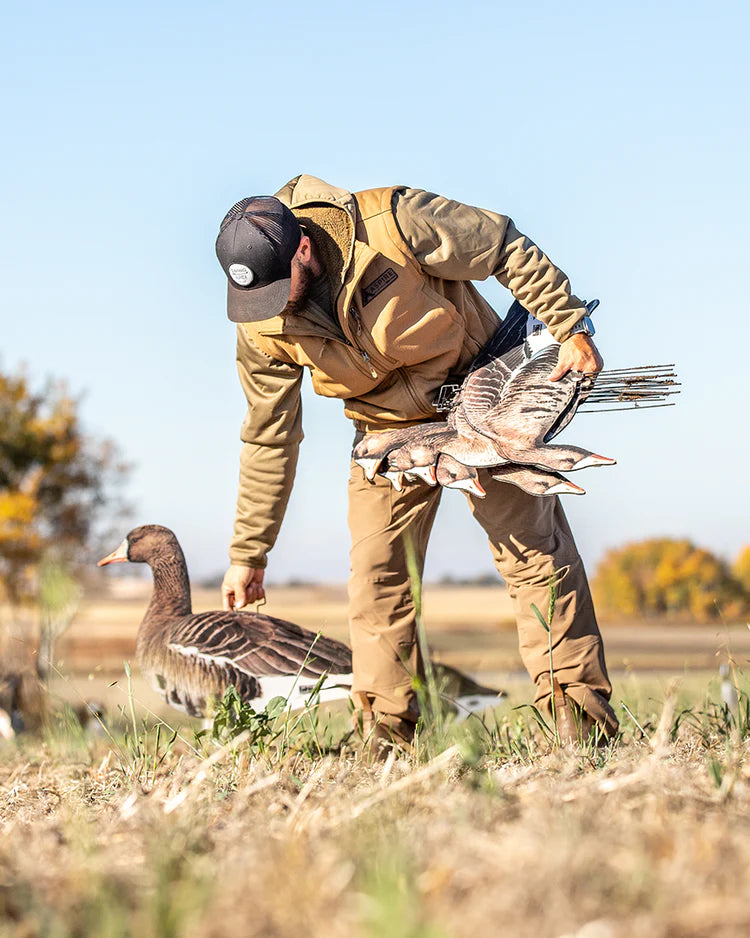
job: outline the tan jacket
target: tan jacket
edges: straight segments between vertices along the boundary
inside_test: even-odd
[[[301,428],[300,385],[303,368],[308,367],[316,394],[344,399],[345,412],[360,429],[379,429],[437,418],[433,405],[437,391],[449,374],[465,373],[477,352],[499,325],[497,316],[470,281],[495,276],[562,341],[586,310],[572,293],[566,276],[506,217],[418,190],[395,187],[350,193],[303,174],[277,193],[311,234],[327,271],[333,305],[328,310],[312,302],[303,313],[238,326],[237,362],[249,409],[241,433],[243,444],[238,505],[230,556],[233,563],[261,567],[277,536],[294,478]]]

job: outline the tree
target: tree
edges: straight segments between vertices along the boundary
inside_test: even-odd
[[[39,391],[32,390],[24,373],[6,374],[0,372],[0,591],[13,607],[36,596],[39,585],[37,574],[42,561],[64,564],[81,559],[105,509],[110,509],[116,500],[116,483],[123,480],[126,470],[112,442],[92,440],[83,432],[78,415],[78,401],[71,397],[63,383],[49,382]]]
[[[741,550],[732,567],[732,573],[736,580],[740,583],[747,594],[750,595],[750,545],[747,545]]]
[[[629,616],[658,616],[673,615],[701,620],[713,619],[720,614],[739,615],[748,607],[750,595],[722,559],[686,540],[659,538],[630,544],[607,553],[597,569],[592,586],[603,608]]]

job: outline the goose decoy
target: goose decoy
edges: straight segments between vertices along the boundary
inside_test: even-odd
[[[22,691],[23,679],[20,674],[12,673],[0,678],[0,738],[11,739],[25,730],[22,702]]]
[[[534,465],[544,469],[570,469],[615,462],[577,447],[550,447],[545,445],[568,424],[591,389],[591,380],[578,372],[571,372],[555,383],[547,379],[557,362],[559,343],[516,300],[494,336],[477,357],[461,388],[448,420],[456,429],[458,435],[441,447],[441,451],[468,465],[488,467],[505,463]],[[592,311],[597,305],[594,300],[589,306]]]
[[[615,464],[614,460],[575,446],[549,445],[549,441],[569,423],[581,401],[584,375],[571,371],[558,381],[550,381],[549,376],[558,362],[559,345],[548,345],[530,358],[524,347],[517,348],[470,374],[461,390],[456,425],[461,434],[463,420],[475,431],[489,440],[506,462],[518,463],[556,471],[570,471],[588,467]],[[491,460],[488,450],[466,456],[453,441],[440,449],[469,465],[489,467],[498,463]]]
[[[390,452],[404,444],[412,442],[417,438],[427,437],[433,434],[445,431],[447,425],[442,421],[433,421],[428,423],[413,425],[407,427],[367,434],[354,448],[352,455],[353,459],[363,470],[368,481],[372,481]]]
[[[491,477],[495,480],[512,484],[529,494],[537,496],[568,494],[584,495],[585,490],[557,473],[539,469],[532,466],[518,466],[514,464],[509,464],[502,466],[492,467],[488,470]]]
[[[12,725],[10,716],[6,710],[0,708],[0,739],[9,740],[15,738],[15,732]]]
[[[440,454],[436,466],[436,480],[438,484],[446,488],[453,488],[463,490],[483,499],[487,494],[478,479],[478,473],[476,469],[466,466],[446,454]]]
[[[141,669],[168,704],[195,717],[208,717],[228,686],[233,684],[242,698],[253,706],[264,706],[272,697],[283,696],[291,709],[304,706],[316,686],[320,702],[349,697],[352,683],[352,652],[344,643],[312,633],[290,622],[256,612],[236,611],[193,612],[187,566],[180,546],[172,530],[158,525],[143,525],[132,530],[116,550],[99,561],[98,566],[127,561],[148,563],[153,572],[154,589],[151,601],[139,628],[136,643],[136,658]],[[448,666],[435,666],[448,676],[450,686],[457,689],[456,700],[477,697],[473,680]],[[501,692],[483,688],[484,697],[491,693],[496,704],[502,696]],[[484,710],[487,705],[481,700],[476,709]]]
[[[555,383],[547,380],[557,361],[559,343],[516,301],[493,338],[477,356],[444,423],[433,422],[365,437],[355,450],[355,457],[371,480],[378,470],[400,489],[404,475],[436,485],[438,456],[442,454],[472,469],[505,465],[530,466],[549,471],[580,469],[588,466],[611,464],[615,461],[579,447],[550,446],[548,442],[568,424],[592,388],[592,380],[574,371]],[[518,478],[522,489],[526,483],[534,494],[581,492],[581,488],[561,479],[547,480],[510,470],[497,476],[506,482]],[[441,474],[450,487],[471,487],[476,476],[461,474],[452,465]],[[382,469],[383,460],[387,460],[387,470]]]
[[[585,490],[556,473],[549,472],[532,467],[513,464],[493,467],[488,470],[490,476],[495,480],[513,484],[529,494],[537,496],[567,494],[585,494]],[[478,480],[477,470],[463,465],[445,454],[441,454],[437,464],[437,482],[447,488],[457,488],[467,491],[473,495],[482,498],[486,496],[486,491]]]
[[[721,684],[720,688],[722,701],[731,713],[737,714],[739,700],[737,689],[730,677],[730,669],[728,664],[724,663],[720,665],[719,671],[721,679]]]
[[[144,525],[131,531],[116,551],[99,561],[99,566],[124,561],[148,563],[153,571],[154,593],[136,637],[136,658],[141,669],[166,702],[191,716],[206,717],[229,685],[234,685],[243,700],[263,706],[273,697],[282,696],[300,705],[322,677],[321,700],[347,696],[351,685],[351,652],[339,642],[314,634],[283,620],[253,612],[231,611],[193,612],[188,574],[183,552],[172,530],[158,525]]]
[[[456,711],[455,722],[460,724],[473,713],[478,713],[497,706],[500,701],[505,697],[504,693],[478,683],[471,678],[456,669],[444,664],[432,663],[436,683],[441,697],[454,705]]]
[[[436,465],[440,452],[440,444],[455,436],[455,430],[448,428],[443,424],[440,431],[419,432],[419,427],[414,427],[409,441],[388,453],[387,458],[388,471],[402,472],[408,477],[418,478],[432,486],[437,485],[436,472]]]

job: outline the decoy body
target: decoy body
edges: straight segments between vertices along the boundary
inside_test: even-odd
[[[135,654],[140,668],[166,702],[194,717],[208,717],[228,686],[233,684],[242,698],[253,705],[264,706],[272,697],[283,696],[291,709],[303,706],[317,686],[321,702],[348,697],[352,683],[352,651],[343,643],[313,633],[287,621],[255,612],[237,611],[193,612],[188,574],[183,552],[172,530],[158,525],[146,525],[133,529],[118,548],[99,562],[99,566],[124,561],[149,563],[153,573],[155,591],[138,632]],[[451,699],[460,713],[478,711],[497,704],[503,695],[497,691],[480,685],[454,669],[441,665],[442,679],[452,690]]]
[[[475,470],[487,468],[494,479],[514,484],[533,495],[583,494],[585,490],[563,478],[558,472],[611,464],[615,461],[575,446],[550,445],[550,440],[568,424],[593,387],[593,380],[578,372],[570,372],[554,383],[548,379],[557,364],[559,345],[516,301],[490,343],[480,352],[458,393],[446,420],[366,435],[355,448],[353,455],[371,482],[378,471],[400,489],[404,479],[420,478],[429,484],[465,490],[478,497],[486,495]]]
[[[482,451],[475,454],[468,448],[460,449],[455,440],[440,448],[468,465],[490,466],[505,462],[536,466],[548,470],[572,470],[615,462],[578,447],[551,446],[547,443],[569,423],[582,398],[583,374],[571,371],[558,381],[549,382],[549,376],[557,365],[559,345],[550,345],[532,356],[525,345],[477,370],[467,377],[457,404],[457,428],[466,427],[481,435],[487,442]],[[492,450],[501,457],[492,459]]]

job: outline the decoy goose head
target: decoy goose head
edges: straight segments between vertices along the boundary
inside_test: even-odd
[[[485,498],[486,492],[478,480],[478,474],[475,468],[465,466],[453,458],[442,453],[438,460],[436,468],[436,475],[438,483],[444,487],[464,490],[480,498]]]
[[[151,524],[139,526],[131,530],[117,549],[99,561],[97,565],[102,566],[112,563],[121,562],[141,562],[152,563],[156,558],[182,560],[182,552],[174,533],[169,529],[160,525]]]

